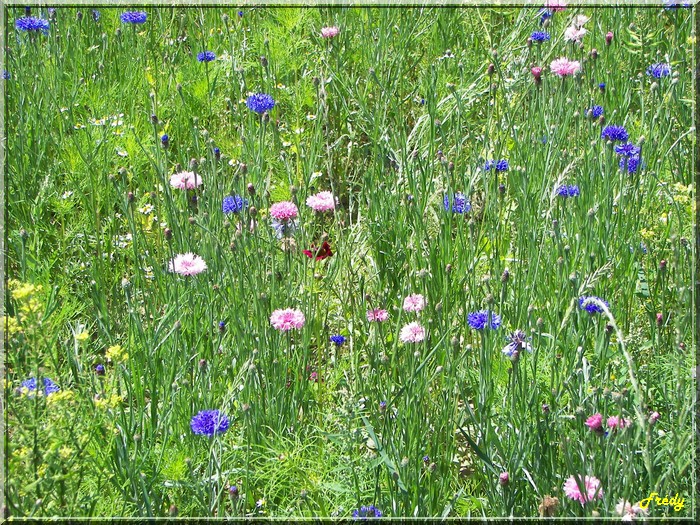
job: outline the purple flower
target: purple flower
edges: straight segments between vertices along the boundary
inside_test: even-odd
[[[122,23],[138,24],[142,24],[146,22],[147,18],[147,14],[144,12],[125,12],[121,14],[120,19]]]
[[[205,435],[210,437],[217,433],[224,433],[229,427],[229,419],[218,410],[204,410],[192,417],[191,424],[192,432],[197,435]]]
[[[262,93],[259,93],[251,95],[247,98],[246,104],[249,109],[257,113],[261,114],[269,111],[274,108],[275,104],[273,97],[268,94]]]
[[[604,304],[606,308],[609,308],[609,303],[605,300],[595,296],[585,296],[579,298],[579,305],[581,309],[585,310],[592,315],[596,313],[603,313],[604,311],[600,304]]]
[[[214,52],[210,51],[204,51],[197,54],[197,60],[200,62],[210,62],[216,59],[216,56]]]
[[[625,128],[621,126],[610,125],[605,127],[602,131],[601,138],[609,140],[614,142],[615,141],[625,142],[628,140],[629,136]]]
[[[15,23],[16,28],[20,31],[27,32],[37,32],[41,31],[42,33],[47,34],[50,26],[49,21],[40,18],[27,16],[22,18],[17,19]]]
[[[498,315],[487,310],[480,310],[482,311],[472,312],[468,314],[467,321],[470,327],[480,331],[486,329],[484,328],[497,329],[501,324],[501,317]]]

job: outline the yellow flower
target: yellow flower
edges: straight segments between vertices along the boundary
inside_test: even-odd
[[[62,390],[53,393],[46,397],[47,405],[55,404],[70,401],[74,399],[74,393],[70,390]]]
[[[62,459],[66,460],[73,455],[74,451],[70,447],[66,446],[62,446],[59,451],[59,455]]]
[[[129,357],[128,353],[124,351],[121,345],[113,345],[107,349],[106,354],[107,359],[115,363],[125,362]]]
[[[656,235],[654,231],[645,228],[640,231],[640,235],[645,239],[648,240],[654,238]]]
[[[76,335],[75,336],[75,340],[80,343],[85,343],[83,342],[87,341],[90,336],[89,332],[87,330],[83,330],[83,331]]]
[[[22,329],[19,324],[16,318],[5,315],[5,325],[7,334],[10,338],[17,334],[22,332]]]

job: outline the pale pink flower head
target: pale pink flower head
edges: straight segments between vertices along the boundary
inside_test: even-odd
[[[419,312],[425,308],[426,302],[424,296],[420,294],[413,294],[408,296],[404,299],[403,306],[404,311],[409,312]]]
[[[583,505],[588,501],[590,501],[597,497],[599,499],[603,497],[603,491],[600,485],[600,480],[592,476],[585,476],[582,484],[586,493],[582,493],[577,482],[576,476],[570,476],[563,485],[563,489],[566,496],[573,500],[578,501]]]
[[[317,212],[321,212],[333,210],[335,209],[335,201],[333,195],[330,191],[323,191],[308,197],[306,203],[307,205]]]
[[[655,411],[649,416],[649,423],[652,425],[656,423],[660,417],[660,416],[659,412]]]
[[[305,316],[300,310],[288,308],[286,309],[278,309],[273,312],[270,318],[270,321],[273,327],[278,330],[284,332],[294,329],[300,329],[304,326],[305,320]]]
[[[412,322],[402,327],[400,334],[400,339],[404,344],[411,343],[417,343],[423,341],[425,338],[425,329],[417,322]]]
[[[572,23],[575,27],[580,28],[591,19],[587,16],[582,14],[578,14],[574,19]]]
[[[287,221],[296,218],[298,214],[298,210],[296,205],[292,202],[288,201],[283,201],[272,205],[269,210],[270,216],[279,221]]]
[[[323,27],[321,30],[321,36],[324,38],[332,38],[338,35],[340,31],[338,27],[336,26],[332,26],[328,27]]]
[[[562,0],[547,0],[546,6],[550,11],[554,12],[558,12],[566,10],[567,5],[566,1]]]
[[[369,322],[385,322],[388,318],[388,313],[386,310],[377,308],[367,311],[367,318]]]
[[[632,420],[626,420],[620,416],[612,416],[607,419],[607,426],[612,429],[623,429],[628,427],[632,424]]]
[[[173,188],[185,190],[194,189],[201,185],[203,181],[201,176],[196,174],[193,172],[184,171],[171,175],[170,179],[170,183]]]
[[[206,270],[207,268],[206,262],[200,257],[192,253],[186,253],[184,254],[178,254],[169,264],[169,271],[185,276],[194,276]]]
[[[505,471],[500,473],[499,478],[499,483],[502,485],[507,485],[509,482],[509,472]]]
[[[622,516],[624,521],[633,521],[637,515],[646,515],[648,512],[648,510],[640,507],[639,503],[632,505],[628,500],[621,499],[615,507],[615,512],[620,516]]]
[[[551,64],[551,72],[561,77],[564,77],[569,75],[573,75],[581,71],[581,67],[579,61],[571,61],[567,58],[562,57],[554,60]]]
[[[573,25],[565,29],[564,38],[566,41],[575,42],[580,42],[585,34],[588,32],[585,28],[581,27],[580,28]]]
[[[585,425],[589,427],[592,431],[602,431],[602,423],[603,419],[602,414],[596,413],[588,418],[585,422]]]

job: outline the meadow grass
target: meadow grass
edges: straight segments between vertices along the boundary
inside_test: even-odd
[[[147,8],[145,24],[122,23],[122,8],[32,8],[31,15],[51,21],[48,32],[18,30],[24,7],[5,10],[5,242],[7,247],[5,313],[5,516],[245,516],[346,517],[370,505],[386,516],[498,516],[621,517],[620,500],[635,504],[653,493],[685,499],[682,508],[650,504],[649,516],[694,516],[695,311],[694,58],[694,9],[568,7],[543,21],[541,8]],[[624,126],[640,160],[635,171],[601,134],[608,125]],[[210,436],[194,434],[193,415],[214,408],[229,419],[228,429]],[[289,308],[304,313],[303,328],[280,332],[269,321],[275,310]],[[178,254],[194,253],[206,262],[206,271],[188,277],[171,271]],[[562,490],[572,475],[581,490],[584,475],[601,481],[584,505]],[[297,204],[298,218],[271,227],[270,205],[287,200]],[[561,56],[580,62],[580,73],[562,78],[552,73],[549,65]],[[333,192],[335,210],[315,213],[306,200],[320,191]],[[254,92],[272,95],[275,107],[259,115],[245,103]],[[172,175],[191,170],[202,184],[188,191],[171,186]],[[471,314],[487,309],[501,320],[480,330]],[[588,29],[580,44],[564,41],[565,30],[575,23]],[[401,308],[409,294],[423,295],[427,305],[419,313]],[[409,343],[402,328],[416,321],[425,335]],[[245,198],[237,212],[223,213],[225,196]],[[671,74],[654,78],[648,67],[668,63]],[[371,323],[366,312],[385,308],[389,319]],[[548,31],[550,41],[528,44],[532,31]],[[318,261],[314,256],[325,240],[333,255]],[[598,412],[604,428],[592,430],[585,421]],[[632,423],[626,429],[608,426],[613,415]],[[577,196],[560,197],[560,186],[577,186]],[[340,28],[336,37],[321,37],[326,25]],[[61,390],[46,392],[43,378],[50,378]],[[197,61],[203,50],[217,55],[212,62]],[[603,107],[603,119],[589,115],[594,105]]]

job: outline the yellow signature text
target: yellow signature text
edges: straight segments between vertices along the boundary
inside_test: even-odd
[[[678,512],[684,508],[684,499],[679,497],[678,493],[674,496],[661,498],[657,492],[653,492],[647,497],[639,502],[639,507],[646,510],[652,502],[659,506],[668,506],[673,507],[674,511]]]

